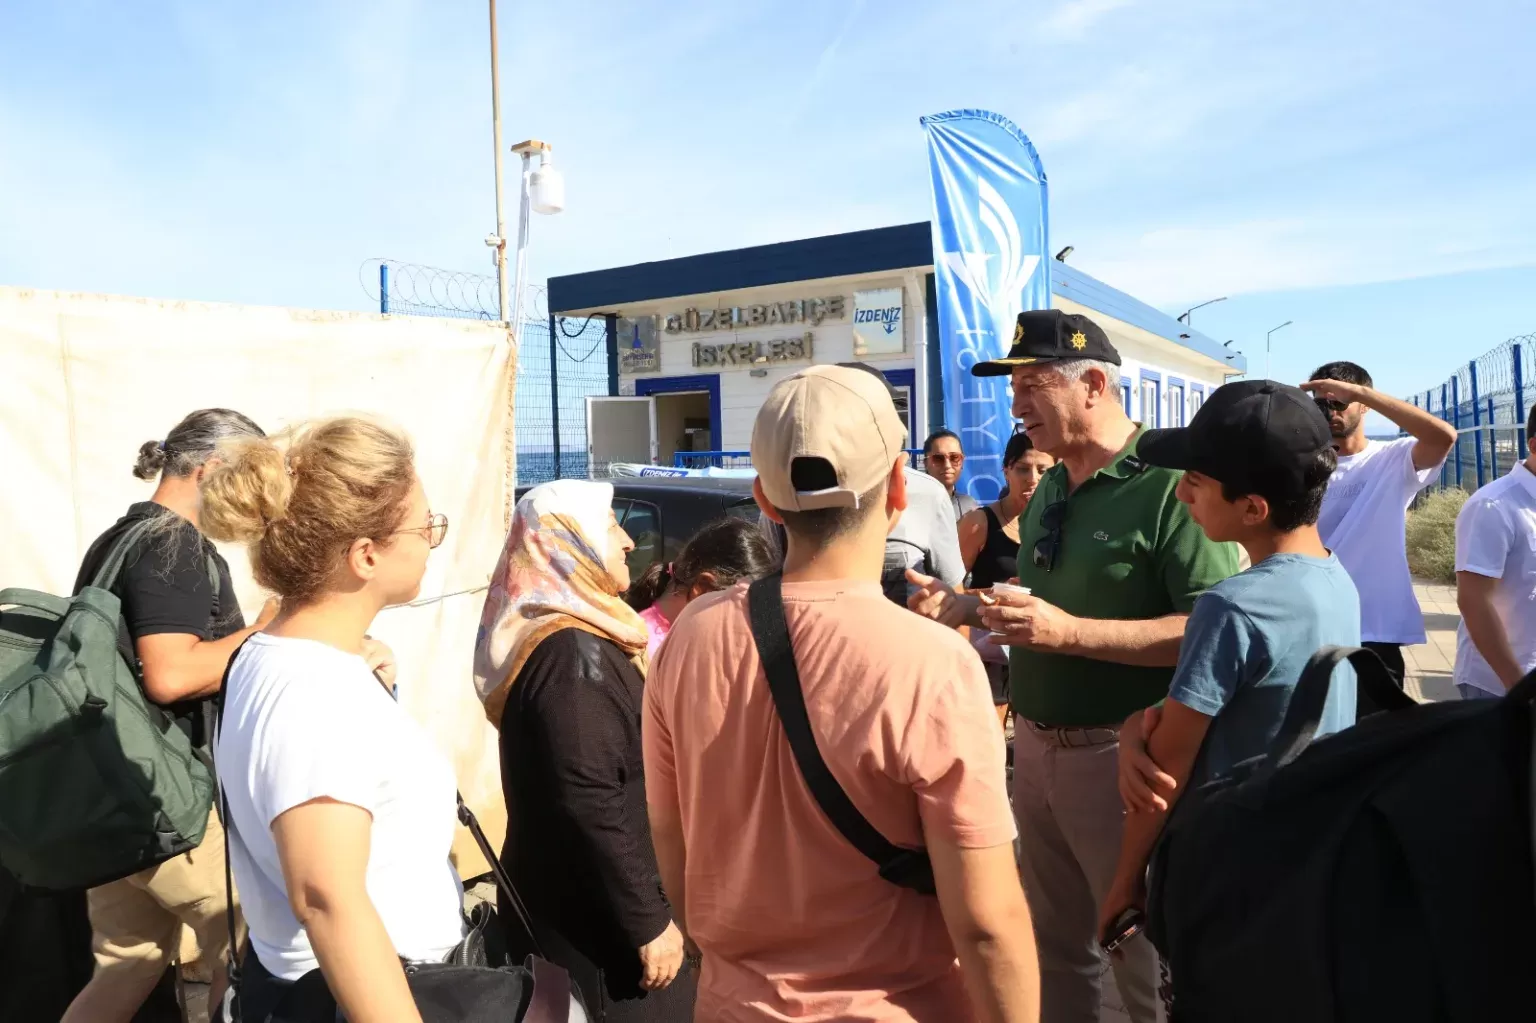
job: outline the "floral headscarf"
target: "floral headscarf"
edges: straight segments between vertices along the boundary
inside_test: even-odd
[[[611,640],[627,653],[643,673],[648,633],[639,615],[620,598],[618,586],[604,564],[613,492],[611,484],[561,479],[533,488],[518,502],[505,545],[491,582],[482,614],[474,658],[474,682],[488,718],[498,728],[509,689],[538,643],[561,629],[574,628]]]

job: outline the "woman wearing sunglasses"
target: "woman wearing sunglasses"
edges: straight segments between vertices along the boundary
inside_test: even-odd
[[[943,484],[950,497],[957,521],[978,508],[980,504],[968,494],[957,491],[956,487],[964,465],[965,459],[960,439],[954,432],[944,429],[940,429],[931,434],[924,443],[924,468],[927,473]]]
[[[256,580],[282,597],[275,621],[247,641],[230,668],[215,758],[229,809],[229,849],[250,932],[239,996],[244,1020],[265,1020],[296,981],[317,968],[350,1021],[420,1020],[400,961],[441,962],[463,939],[462,889],[448,858],[456,826],[455,776],[448,760],[380,684],[369,663],[367,630],[380,610],[417,597],[430,553],[447,535],[446,517],[431,513],[406,436],[365,419],[341,417],[299,430],[286,453],[264,438],[230,444],[202,484],[202,524],[209,537],[248,543]]]

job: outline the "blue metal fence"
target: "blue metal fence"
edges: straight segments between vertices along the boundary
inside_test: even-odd
[[[1462,366],[1443,383],[1410,396],[1409,400],[1453,425],[1459,431],[1456,445],[1441,472],[1440,485],[1476,490],[1527,457],[1526,422],[1530,407],[1524,385],[1536,363],[1536,333],[1511,338],[1499,346]]]
[[[514,409],[519,485],[533,484],[559,478],[585,478],[588,470],[585,397],[610,394],[610,369],[608,355],[608,321],[604,317],[578,318],[548,317],[524,322],[520,331]],[[498,314],[498,290],[495,277],[443,270],[377,258],[364,263],[359,279],[382,314],[428,316],[496,321]],[[542,308],[542,289],[534,289],[532,309]]]

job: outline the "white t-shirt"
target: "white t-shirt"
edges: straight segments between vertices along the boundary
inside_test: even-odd
[[[399,955],[413,961],[439,961],[462,939],[462,886],[448,859],[456,825],[456,783],[451,764],[376,680],[362,659],[322,643],[257,633],[246,644],[231,671],[222,728],[215,747],[216,763],[229,804],[228,841],[236,889],[249,927],[252,948],[264,966],[279,979],[294,980],[318,966],[307,935],[291,910],[270,824],[286,810],[324,796],[367,809],[373,818],[365,886]]]
[[[1494,604],[1516,659],[1524,672],[1536,667],[1536,477],[1521,463],[1508,474],[1475,492],[1459,513],[1456,524],[1456,570],[1500,580],[1495,592]],[[1469,637],[1464,621],[1459,627],[1453,680],[1501,696],[1506,690]]]
[[[1334,552],[1354,582],[1361,598],[1361,641],[1410,645],[1426,643],[1422,614],[1413,593],[1405,546],[1405,512],[1418,491],[1429,484],[1440,470],[1438,465],[1421,471],[1414,468],[1412,452],[1417,440],[1410,437],[1387,442],[1369,441],[1359,454],[1340,457],[1325,494],[1318,523],[1322,542]]]

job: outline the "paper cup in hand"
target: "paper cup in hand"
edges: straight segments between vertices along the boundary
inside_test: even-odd
[[[991,595],[996,598],[1031,596],[1031,589],[1027,587],[1005,583],[995,583],[990,589]]]
[[[994,606],[998,603],[1012,603],[1007,598],[1029,596],[1032,591],[1027,587],[1005,583],[994,583],[990,590],[990,595]],[[992,636],[1005,635],[994,630],[988,633]]]

